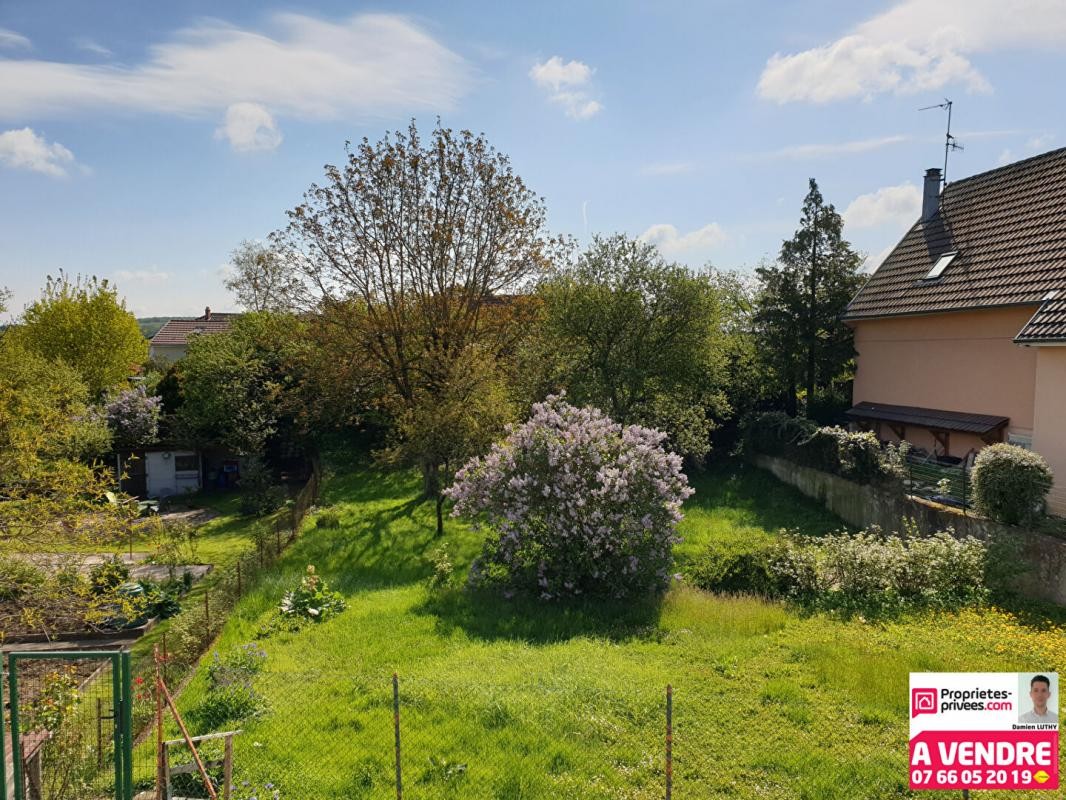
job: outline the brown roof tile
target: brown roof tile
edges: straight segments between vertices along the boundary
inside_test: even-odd
[[[202,316],[197,318],[175,318],[166,322],[150,340],[152,345],[187,345],[189,335],[203,333],[207,334],[220,332],[229,328],[231,321],[240,315],[233,313],[216,313],[212,312],[209,320]]]
[[[1045,301],[1015,338],[1015,342],[1021,343],[1066,341],[1066,293],[1060,292],[1055,296]]]
[[[930,221],[914,225],[851,302],[843,318],[847,320],[1042,303],[1050,292],[1066,290],[1066,148],[1061,149],[949,184],[941,195],[941,212]],[[953,250],[959,253],[939,279],[925,279],[938,257]]]

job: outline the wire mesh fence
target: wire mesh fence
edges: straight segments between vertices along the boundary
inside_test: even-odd
[[[4,733],[6,764],[4,795],[11,800],[18,797],[36,800],[93,800],[122,797],[127,775],[121,754],[126,752],[128,726],[121,701],[123,676],[118,654],[106,655],[87,653],[79,657],[54,657],[37,654],[5,659],[5,684]]]
[[[831,720],[809,710],[802,698],[769,698],[765,691],[752,693],[741,675],[729,692],[713,681],[713,690],[697,677],[673,689],[636,678],[623,686],[598,683],[593,677],[570,677],[564,672],[515,684],[416,676],[396,680],[340,672],[264,673],[253,684],[263,704],[246,720],[218,721],[216,733],[229,733],[232,773],[226,784],[226,736],[205,742],[200,750],[221,799],[228,784],[230,800],[452,799],[521,800],[633,800],[705,798],[709,800],[880,800],[912,796],[908,789],[906,698],[901,701],[899,719],[863,717],[841,708]],[[174,797],[207,798],[186,747],[175,741],[167,757],[182,774],[173,781]],[[204,732],[202,713],[208,698],[191,685],[185,718],[194,734]]]
[[[905,488],[908,493],[948,505],[966,508],[971,505],[970,476],[965,464],[952,464],[942,463],[934,459],[924,459],[908,458],[906,466]]]
[[[855,710],[813,711],[806,698],[755,678],[727,676],[730,686],[693,675],[673,689],[648,680],[634,664],[633,681],[618,685],[560,671],[514,684],[420,675],[404,679],[343,672],[265,672],[254,678],[252,700],[229,697],[221,704],[194,679],[181,702],[183,719],[218,798],[230,800],[453,799],[650,800],[654,798],[724,800],[883,800],[908,796],[906,698],[902,699],[899,719],[856,714]],[[69,800],[209,798],[198,768],[173,715],[135,745],[130,793],[116,792],[111,665],[105,661],[28,671],[20,705],[26,725],[23,759],[37,771],[24,773],[27,799]],[[996,798],[1030,798],[1032,793],[1002,792]],[[66,708],[58,722],[49,710]]]

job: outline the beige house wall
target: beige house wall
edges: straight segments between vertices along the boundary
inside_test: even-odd
[[[1066,347],[1054,346],[1026,348],[1036,353],[1037,360],[1033,449],[1048,461],[1056,477],[1056,484],[1049,495],[1048,504],[1051,513],[1066,517]]]
[[[1017,346],[1012,340],[1036,310],[1036,305],[853,322],[858,362],[852,398],[855,403],[866,401],[1010,417],[1008,432],[1028,436],[1033,435],[1038,350]],[[952,432],[948,454],[963,457],[972,449],[980,449],[985,443],[978,437]],[[907,428],[906,438],[914,444],[933,451],[934,439],[925,429]],[[882,439],[895,439],[886,425],[881,426]]]

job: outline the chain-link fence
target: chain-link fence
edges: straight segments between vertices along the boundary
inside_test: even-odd
[[[122,653],[85,652],[81,653],[45,652],[17,653],[4,658],[4,712],[3,737],[6,766],[5,783],[0,795],[11,800],[97,800],[128,797],[128,761],[130,726],[123,699],[128,696],[128,662]]]
[[[633,681],[620,685],[599,684],[587,675],[570,677],[563,668],[551,677],[530,676],[527,682],[512,684],[417,676],[396,679],[333,672],[260,674],[252,684],[262,703],[248,719],[215,722],[218,733],[232,730],[230,800],[452,799],[666,800],[879,800],[915,796],[908,790],[906,700],[897,719],[840,711],[833,721],[822,719],[798,697],[786,702],[749,689],[761,681],[736,676],[736,687],[695,677],[671,690],[637,676],[635,664]],[[173,782],[181,797],[207,797],[185,746],[177,741],[167,751],[171,766],[185,770]],[[200,752],[223,798],[227,736],[205,742]],[[202,733],[203,708],[212,701],[194,685],[185,705],[192,734]],[[1034,795],[1006,792],[995,796],[1020,798]],[[958,800],[960,792],[937,795]]]

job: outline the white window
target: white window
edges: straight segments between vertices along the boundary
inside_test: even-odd
[[[941,255],[932,268],[924,280],[931,280],[939,278],[946,269],[952,262],[958,254],[958,251],[950,251]]]

